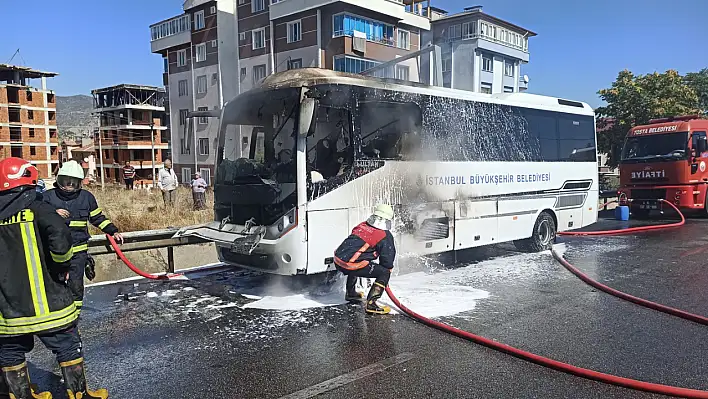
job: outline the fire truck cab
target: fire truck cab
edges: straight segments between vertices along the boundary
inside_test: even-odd
[[[630,208],[633,215],[640,218],[648,215],[651,210],[662,210],[662,205],[667,205],[655,200],[662,199],[671,202],[683,211],[690,210],[698,210],[708,216],[707,192],[708,176],[706,165],[708,161],[708,144],[706,137],[708,130],[708,119],[699,119],[698,115],[686,116],[651,120],[649,124],[632,128],[627,135],[622,151],[620,165],[620,203],[626,202],[626,199],[631,199]]]

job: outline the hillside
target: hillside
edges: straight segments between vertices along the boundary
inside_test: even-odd
[[[76,138],[85,137],[90,137],[94,128],[97,124],[96,118],[91,115],[93,108],[93,97],[86,95],[76,95],[72,96],[57,96],[57,122],[59,135],[62,139],[76,137]]]

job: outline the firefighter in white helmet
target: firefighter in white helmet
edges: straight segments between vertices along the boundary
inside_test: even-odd
[[[355,287],[357,278],[362,277],[376,279],[367,297],[365,309],[367,313],[376,314],[386,314],[390,312],[390,307],[378,305],[376,301],[381,297],[388,284],[394,264],[396,253],[393,235],[390,231],[394,214],[393,208],[387,204],[381,204],[376,207],[374,213],[365,221],[355,227],[350,235],[335,251],[334,261],[337,269],[347,276],[345,299],[352,302],[363,302],[363,294],[356,291]]]
[[[58,173],[54,188],[43,193],[43,200],[56,208],[59,215],[63,217],[71,231],[73,243],[73,255],[68,283],[74,293],[76,307],[81,308],[84,294],[84,273],[89,280],[93,280],[95,276],[94,262],[88,253],[88,242],[90,238],[88,227],[89,222],[107,234],[112,235],[118,242],[122,243],[123,239],[116,226],[104,215],[93,194],[86,190],[82,190],[82,182],[84,178],[84,171],[80,164],[72,159],[64,163]]]

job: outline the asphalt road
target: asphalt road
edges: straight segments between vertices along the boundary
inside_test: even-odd
[[[311,398],[379,397],[384,398],[649,398],[658,396],[594,382],[555,371],[470,343],[417,323],[401,315],[365,316],[357,305],[342,305],[281,312],[240,307],[252,301],[241,294],[259,286],[289,283],[242,270],[228,270],[185,281],[157,282],[136,281],[89,287],[81,323],[91,384],[108,388],[112,398],[285,398]],[[491,293],[472,309],[452,316],[438,318],[455,326],[522,349],[590,369],[651,382],[708,390],[708,331],[706,327],[628,303],[595,290],[581,282],[547,256],[536,255],[528,266],[518,260],[524,257],[505,245],[471,253],[467,265],[436,269],[435,273],[488,266],[490,257],[503,266],[507,259],[516,265],[513,274],[500,266],[497,273],[468,273],[460,282]],[[680,229],[617,237],[558,239],[565,244],[569,261],[606,284],[629,293],[698,314],[708,315],[708,236],[708,220],[693,219]],[[65,398],[52,355],[39,344],[30,357],[33,380],[59,398]],[[600,221],[594,228],[614,228],[622,222]]]

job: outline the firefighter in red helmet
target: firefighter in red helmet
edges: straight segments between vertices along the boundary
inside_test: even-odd
[[[0,398],[28,399],[33,398],[50,399],[50,392],[37,392],[31,385],[25,355],[33,349],[35,335],[49,349],[53,351],[61,367],[67,391],[71,399],[108,398],[106,390],[89,391],[86,384],[81,339],[76,324],[79,312],[74,302],[71,289],[66,284],[72,251],[71,232],[52,206],[41,201],[36,194],[38,170],[25,160],[13,157],[0,160],[0,260],[0,273],[4,276],[0,281],[0,365],[3,377],[0,381]]]

